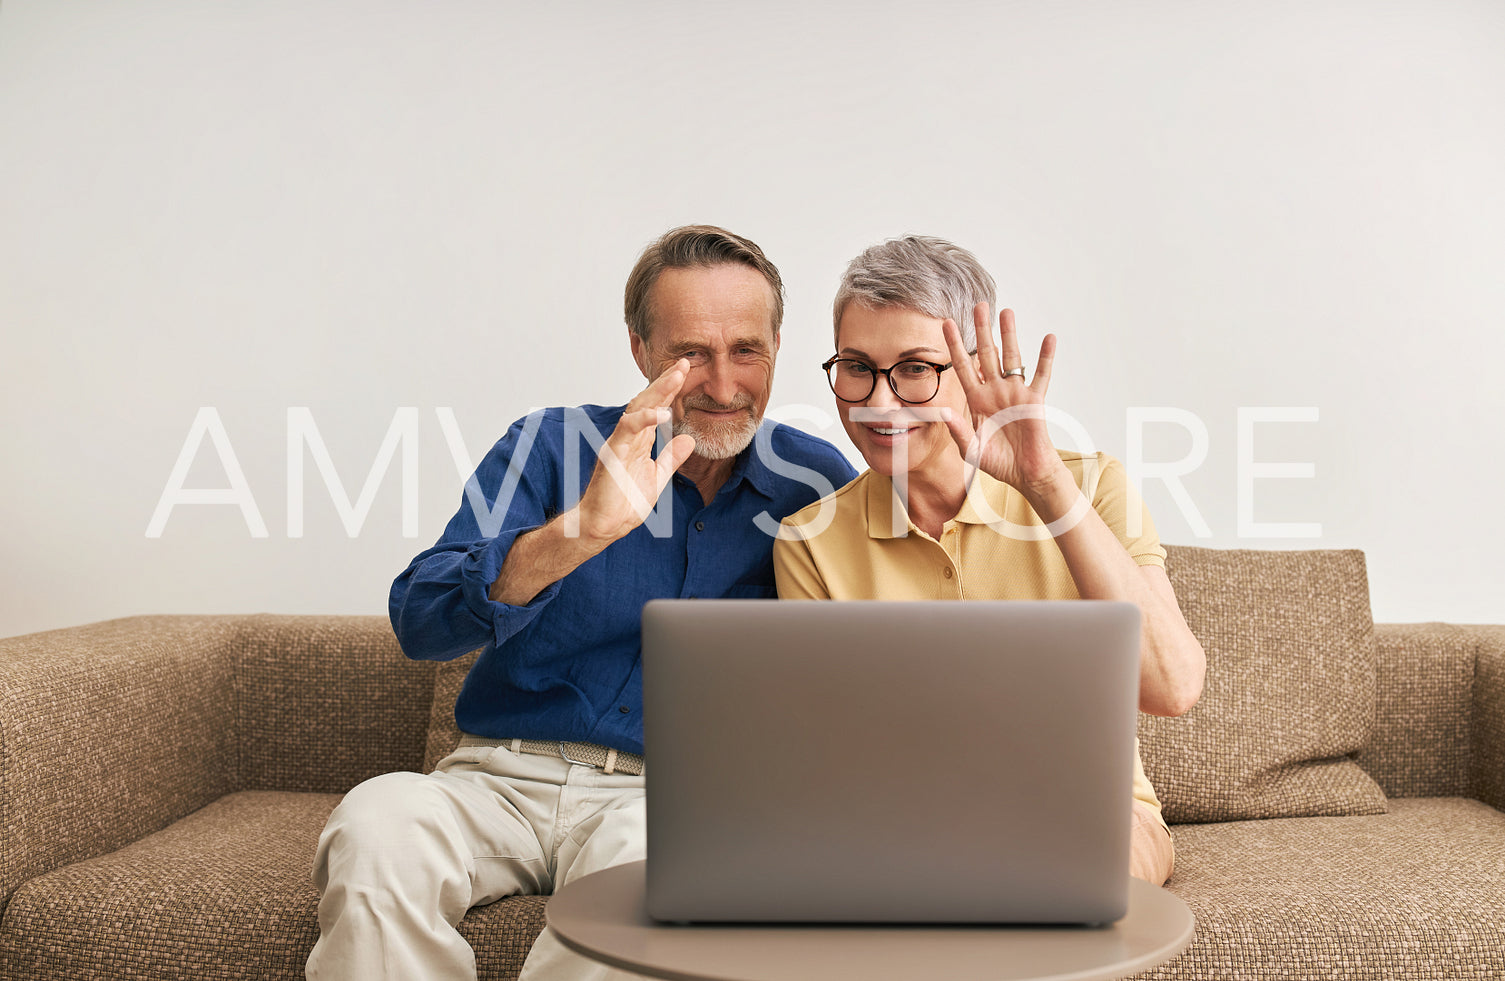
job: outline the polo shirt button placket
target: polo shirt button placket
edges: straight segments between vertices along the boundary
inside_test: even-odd
[[[963,597],[959,574],[951,564],[942,568],[942,575],[945,582],[946,598],[959,599]]]

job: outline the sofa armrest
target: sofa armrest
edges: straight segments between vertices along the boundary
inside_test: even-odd
[[[111,851],[159,829],[225,794],[236,776],[232,742],[232,694],[233,652],[240,617],[144,616],[0,640],[0,829],[0,909],[20,884],[54,868]]]
[[[1473,797],[1498,809],[1505,810],[1505,626],[1488,625],[1462,627],[1476,643],[1476,663],[1473,687],[1471,777]]]
[[[1356,760],[1378,782],[1388,797],[1442,797],[1467,796],[1471,793],[1470,764],[1471,698],[1476,657],[1475,644],[1460,626],[1442,623],[1394,624],[1375,624],[1377,664],[1377,706],[1375,724],[1369,741]]]

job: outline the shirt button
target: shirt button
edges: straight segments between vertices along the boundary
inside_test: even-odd
[[[950,580],[953,576],[953,571],[950,567],[946,567],[943,571],[943,577]]]
[[[705,523],[702,521],[697,521],[695,525],[697,531],[704,531],[705,527]]]
[[[619,712],[623,714],[630,714],[631,710],[628,706],[619,706]]]

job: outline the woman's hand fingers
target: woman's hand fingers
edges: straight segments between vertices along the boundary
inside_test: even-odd
[[[1006,308],[1000,312],[999,323],[1001,363],[1003,370],[1018,368],[1024,365],[1019,351],[1014,312],[1010,309]]]
[[[1046,394],[1049,385],[1054,358],[1057,346],[1057,337],[1053,334],[1047,334],[1042,342],[1038,361],[1035,370],[1034,376],[1029,386],[1042,397]]]

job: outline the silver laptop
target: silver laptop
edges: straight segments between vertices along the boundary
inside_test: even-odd
[[[647,806],[647,906],[655,920],[680,922],[1109,923],[1127,912],[1140,613],[1134,604],[1116,602],[659,600],[646,604],[642,618]]]

